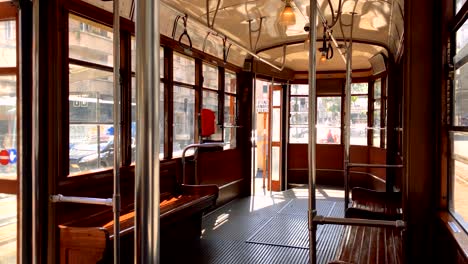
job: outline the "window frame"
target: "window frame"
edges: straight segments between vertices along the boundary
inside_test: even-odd
[[[454,114],[453,116],[455,106],[454,102],[455,94],[455,74],[456,70],[464,66],[468,66],[468,53],[459,61],[464,61],[458,68],[454,59],[456,55],[456,51],[457,33],[468,20],[466,15],[468,12],[468,1],[463,4],[463,5],[459,11],[453,10],[455,17],[450,36],[450,54],[448,60],[451,65],[453,65],[453,77],[450,77],[447,87],[448,99],[448,107],[446,115],[447,123],[448,123],[444,131],[447,145],[447,154],[445,157],[447,165],[446,177],[442,179],[448,182],[446,189],[448,200],[447,198],[446,208],[449,213],[462,228],[465,235],[468,235],[468,219],[465,219],[455,211],[454,206],[455,161],[461,161],[455,157],[459,155],[454,154],[453,140],[452,133],[468,133],[468,126],[455,126],[454,123]],[[468,48],[468,44],[467,42],[463,48]]]
[[[367,93],[353,93],[352,88],[351,86],[350,98],[355,97],[365,97],[367,98],[366,125],[365,132],[366,130],[366,144],[362,145],[358,145],[354,144],[351,143],[351,136],[350,139],[350,145],[363,146],[372,146],[370,139],[370,135],[373,135],[368,131],[374,129],[369,127],[370,117],[370,113],[369,115],[371,109],[373,110],[373,104],[371,108],[369,103],[374,101],[370,99],[372,99],[371,96],[371,88],[373,91],[373,85],[370,84],[369,81],[355,81],[350,84],[359,84],[363,83],[367,84]],[[350,125],[350,134],[351,132],[351,128],[354,126]],[[352,101],[351,104],[350,108],[352,109]]]
[[[67,52],[66,63],[65,68],[66,66],[69,74],[70,70],[70,65],[76,65],[92,69],[109,72],[113,75],[113,72],[115,65],[111,66],[101,64],[93,62],[90,62],[79,59],[71,58],[69,52],[70,45],[69,40],[69,22],[72,17],[78,17],[109,28],[109,25],[102,21],[84,15],[69,9],[65,16],[66,24],[65,45]],[[80,177],[81,176],[97,174],[104,172],[110,172],[113,170],[113,166],[104,168],[99,168],[91,171],[87,171],[74,174],[71,174],[69,165],[70,161],[69,151],[67,151],[65,160],[69,166],[65,166],[65,172],[64,178]],[[67,90],[67,101],[66,108],[63,109],[67,111],[65,124],[67,133],[64,137],[68,146],[70,143],[70,126],[73,124],[70,120],[70,110],[68,105],[69,103],[68,95],[70,94],[70,84],[69,75],[68,73],[66,78]],[[123,156],[120,167],[124,166],[126,161],[126,155],[124,150],[127,142],[124,138],[122,133],[120,134],[121,146],[121,152],[119,155]],[[122,100],[124,97],[124,92],[126,87],[125,82],[122,82],[121,88],[122,96]],[[126,67],[123,64],[124,58],[118,68],[122,69]],[[125,57],[121,49],[120,53],[122,58]],[[100,124],[102,122],[96,122],[96,125]],[[121,35],[121,43],[123,38]],[[124,118],[122,115],[122,122]],[[123,107],[121,106],[121,112]],[[124,74],[122,76],[124,79]]]
[[[221,85],[223,91],[219,93],[223,95],[219,100],[220,105],[219,106],[222,111],[220,111],[220,116],[222,121],[221,126],[222,124],[222,139],[225,143],[225,130],[230,128],[231,132],[231,138],[234,134],[235,140],[235,145],[233,148],[230,143],[228,148],[225,147],[225,149],[237,149],[237,135],[238,105],[238,83],[239,77],[237,72],[224,68],[219,67],[219,72],[220,75],[219,82]],[[234,113],[234,123],[230,123],[226,122],[226,117],[224,113],[226,98],[227,96],[231,96],[235,98]],[[235,92],[228,92],[226,88],[226,74],[231,74],[235,76],[236,84],[236,88]],[[233,126],[231,127],[225,127],[227,126]],[[235,133],[232,133],[233,130]]]
[[[16,78],[16,93],[17,97],[16,102],[17,106],[20,106],[20,99],[18,95],[20,87],[19,72],[19,35],[18,16],[17,9],[13,6],[11,2],[0,2],[0,8],[2,11],[0,19],[2,21],[15,21],[16,39],[16,65],[12,67],[13,66],[4,67],[0,67],[0,75],[5,76],[10,76],[14,75]],[[15,179],[0,179],[0,193],[11,194],[19,196],[19,182],[18,180],[20,176],[18,170],[17,170]],[[22,129],[19,125],[20,120],[19,111],[17,111],[16,120],[17,124],[17,128]],[[17,133],[16,142],[19,142],[19,137],[17,136],[21,133]],[[18,157],[21,153],[17,153]]]
[[[224,142],[224,125],[219,121],[223,120],[223,115],[220,110],[223,109],[224,104],[220,103],[224,98],[223,92],[224,90],[224,84],[222,84],[222,80],[225,78],[221,78],[221,68],[205,61],[201,61],[202,66],[201,68],[202,78],[201,92],[200,96],[201,100],[200,106],[200,111],[204,108],[205,92],[210,93],[216,93],[217,103],[217,116],[215,120],[216,131],[213,135],[220,135],[220,139],[211,139],[211,135],[209,139],[203,139],[203,141],[216,142]],[[216,84],[217,88],[210,87],[204,86],[206,85],[204,71],[203,69],[205,65],[211,68],[215,68],[217,73],[217,80]]]

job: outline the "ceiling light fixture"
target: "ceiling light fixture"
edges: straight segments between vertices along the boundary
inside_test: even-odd
[[[291,0],[284,0],[285,4],[285,6],[282,12],[280,13],[279,22],[280,25],[289,26],[295,25],[296,23],[296,19],[293,7],[291,5]]]

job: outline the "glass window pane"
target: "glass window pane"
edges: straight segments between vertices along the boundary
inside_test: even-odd
[[[272,111],[272,127],[271,131],[272,135],[272,141],[278,142],[281,141],[281,109],[279,108],[273,108]]]
[[[367,94],[368,92],[368,83],[352,83],[351,86],[351,94]]]
[[[136,156],[136,135],[137,131],[136,118],[136,78],[132,76],[132,89],[131,94],[132,98],[131,117],[131,128],[132,148],[131,159],[132,163],[135,162]],[[165,115],[164,108],[164,83],[160,82],[159,109],[159,139],[160,143],[159,158],[162,159],[164,158],[164,140],[165,126],[164,119],[165,121],[164,113]]]
[[[464,22],[464,23],[458,30],[456,33],[456,52],[457,56],[456,56],[455,60],[456,62],[459,57],[463,57],[467,55],[468,55],[468,50],[466,46],[468,42],[468,20]]]
[[[207,137],[207,139],[212,140],[222,140],[222,131],[217,124],[218,120],[218,93],[213,91],[205,90],[203,92],[203,108],[209,109],[213,111],[215,114],[215,125],[216,123],[215,129],[215,133],[209,137]]]
[[[452,177],[451,208],[461,223],[467,230],[468,224],[468,133],[460,132],[451,132],[452,150],[452,159],[453,165]]]
[[[455,83],[453,101],[454,106],[453,109],[453,125],[458,126],[468,126],[468,68],[468,64],[464,64],[461,68],[456,69],[455,74]]]
[[[466,1],[467,0],[456,0],[456,13],[458,13]]]
[[[218,90],[218,69],[217,67],[206,64],[203,64],[202,69],[203,67],[203,87],[212,89],[217,90]]]
[[[273,105],[271,106],[276,107],[277,107],[281,105],[281,91],[279,90],[274,90],[273,93]]]
[[[8,21],[0,21],[0,67],[16,67],[16,23],[13,19]]]
[[[17,251],[17,200],[16,195],[13,195],[0,193],[0,263],[17,263],[17,257],[16,259]]]
[[[136,72],[136,41],[135,37],[131,37],[131,70],[132,72]]]
[[[112,29],[103,25],[97,23],[74,15],[69,15],[69,58],[78,59],[90,62],[109,66],[113,66],[113,36]]]
[[[290,132],[289,139],[290,143],[308,143],[308,97],[291,97],[290,102]]]
[[[225,92],[231,93],[234,94],[236,93],[236,74],[232,72],[226,71],[225,74]]]
[[[277,147],[273,146],[271,150],[272,160],[271,159],[272,165],[271,163],[272,169],[271,167],[272,176],[272,180],[277,181],[281,180],[280,179],[280,174],[281,166],[280,159],[281,161],[280,152],[280,147]]]
[[[0,120],[0,151],[6,151],[9,153],[10,159],[0,166],[0,179],[17,179],[17,165],[16,161],[17,157],[17,128],[16,95],[16,75],[8,75],[6,76],[0,76],[0,116],[2,117]]]
[[[317,100],[317,143],[324,144],[341,144],[341,97],[318,97]]]
[[[376,100],[381,98],[381,79],[379,79],[374,82],[374,99]]]
[[[70,65],[69,74],[69,111],[70,129],[69,142],[70,164],[70,174],[74,174],[92,171],[113,166],[113,73],[105,71],[74,65]]]
[[[89,124],[74,124],[70,123],[70,137],[69,150],[70,162],[69,167],[70,171],[70,175],[74,175],[112,167],[114,162],[113,133],[113,125],[97,124],[93,125]]]
[[[195,60],[189,57],[177,53],[173,53],[173,68],[174,70],[173,75],[174,81],[176,81],[188,84],[194,85],[195,83]]]
[[[380,98],[379,98],[374,101],[374,112],[373,117],[374,115],[373,126],[373,141],[372,145],[376,147],[380,147],[380,143],[381,119],[381,103]]]
[[[194,89],[178,86],[174,86],[173,113],[174,117],[173,154],[174,157],[180,157],[184,148],[188,145],[194,143],[195,102],[195,91]],[[193,153],[193,149],[192,152],[186,154]]]
[[[351,110],[350,133],[350,144],[355,145],[367,145],[367,120],[368,100],[367,96],[351,96]]]
[[[308,95],[308,89],[309,89],[308,85],[301,85],[293,84],[295,85],[291,85],[291,95]]]
[[[236,107],[236,97],[234,96],[229,95],[225,95],[224,112],[224,143],[226,144],[224,148],[227,149],[235,148],[236,146],[236,128],[231,126],[236,126],[236,117],[237,119],[236,112],[237,114]]]

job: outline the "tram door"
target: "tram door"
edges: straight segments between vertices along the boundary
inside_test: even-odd
[[[18,71],[17,48],[17,11],[14,5],[9,2],[0,2],[0,48],[1,52],[0,59],[0,263],[17,263],[17,242],[18,226],[17,224],[19,215],[17,211],[18,206],[19,196],[17,161],[20,154],[18,150],[17,138],[19,134],[17,128],[17,120],[19,116],[17,112]]]
[[[281,85],[271,85],[271,82],[262,81],[256,80],[255,103],[255,137],[256,145],[254,156],[254,174],[253,189],[259,191],[280,191],[281,187],[281,173],[282,169],[281,154],[281,137],[282,133],[281,128],[282,98]]]
[[[270,125],[270,86],[268,82],[256,80],[255,103],[255,121],[254,125],[255,129],[255,145],[254,162],[253,164],[254,168],[253,191],[254,195],[258,191],[264,191],[269,189],[269,174],[270,140],[269,141],[270,135],[269,131]]]
[[[270,141],[270,168],[271,186],[268,187],[275,191],[281,191],[282,165],[281,151],[282,125],[282,120],[281,116],[282,110],[282,87],[279,85],[273,85],[270,90],[270,98],[272,103],[270,105],[271,120],[270,125],[271,138]]]

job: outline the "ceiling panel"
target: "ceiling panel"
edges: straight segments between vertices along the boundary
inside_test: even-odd
[[[216,11],[214,27],[217,31],[252,51],[266,49],[288,43],[299,42],[306,39],[308,33],[304,31],[304,25],[309,22],[309,0],[291,0],[296,16],[296,24],[292,26],[283,26],[278,23],[279,15],[285,4],[282,0],[221,0],[219,9],[216,13],[218,0],[161,0],[160,21],[160,33],[171,37],[174,20],[178,14],[188,14],[188,30],[195,48],[202,49],[204,40],[206,36],[207,12],[206,3],[209,3],[208,12],[211,24]],[[341,17],[332,29],[333,35],[338,40],[349,39],[352,30],[353,39],[385,47],[392,53],[396,54],[400,48],[403,31],[403,0],[330,0],[333,8],[328,5],[328,0],[318,0],[320,12],[330,25],[332,21],[332,12],[337,15],[339,3],[342,2]],[[210,37],[205,46],[209,46],[209,53],[222,58],[222,40]],[[120,0],[121,16],[132,19],[133,7],[133,0]],[[100,0],[82,0],[107,10],[112,12],[112,2],[104,2]],[[300,51],[294,52],[294,48],[288,49],[288,61],[302,61]],[[323,28],[321,20],[317,19],[313,24],[317,26],[317,36],[322,37]],[[356,65],[365,65],[360,62],[363,57],[354,59]],[[295,70],[303,62],[290,66]],[[249,21],[251,21],[251,29],[253,33],[249,35]],[[182,33],[179,25],[177,34]],[[353,56],[358,56],[359,53],[353,52]],[[332,68],[331,65],[324,68]]]

